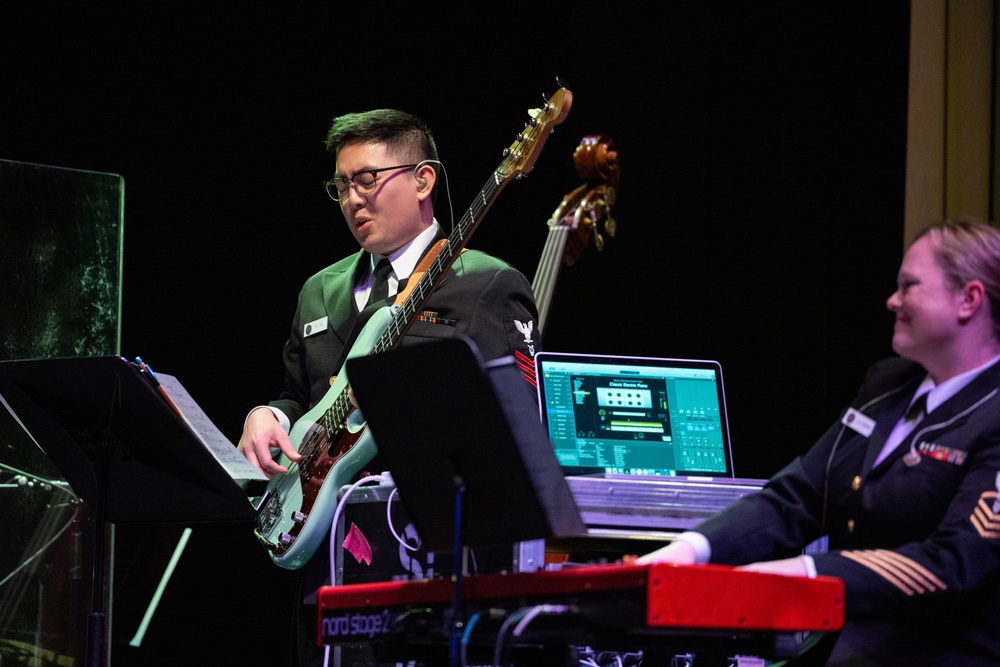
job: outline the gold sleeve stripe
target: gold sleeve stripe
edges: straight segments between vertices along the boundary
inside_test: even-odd
[[[900,570],[904,570],[912,576],[919,579],[928,590],[946,589],[947,585],[930,571],[916,561],[889,550],[875,550],[873,553],[875,557],[884,560]]]
[[[853,560],[877,573],[909,596],[947,589],[946,584],[917,562],[893,552],[886,550],[865,550],[863,551],[843,551],[842,555]]]
[[[1000,538],[1000,516],[993,510],[996,504],[997,492],[985,492],[980,498],[970,517],[971,522],[981,537],[985,539],[996,539]]]
[[[904,582],[897,579],[892,573],[885,570],[877,563],[871,562],[865,554],[861,552],[842,552],[842,555],[858,562],[873,570],[901,590],[907,595],[911,596],[918,592],[910,587]]]

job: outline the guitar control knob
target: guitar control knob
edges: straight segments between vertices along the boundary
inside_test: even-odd
[[[294,537],[286,533],[281,533],[279,536],[278,541],[280,545],[286,547],[291,545],[295,541]]]
[[[291,517],[292,521],[297,524],[303,524],[305,521],[308,515],[299,511],[294,511]]]

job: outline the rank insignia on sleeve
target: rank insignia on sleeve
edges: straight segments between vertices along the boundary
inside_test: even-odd
[[[535,353],[533,335],[534,322],[530,320],[526,322],[522,322],[518,320],[514,320],[514,324],[518,332],[523,335],[523,344],[527,347],[529,355],[533,357]]]
[[[514,350],[514,359],[524,379],[533,387],[537,388],[537,379],[533,360],[519,350]]]
[[[980,497],[970,517],[971,522],[981,537],[988,539],[1000,539],[1000,502],[1000,496],[996,490],[984,492]]]

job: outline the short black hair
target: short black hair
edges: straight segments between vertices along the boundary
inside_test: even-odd
[[[358,142],[374,142],[383,143],[393,152],[403,154],[416,161],[431,160],[438,160],[437,146],[429,127],[422,119],[406,112],[394,109],[378,109],[363,112],[349,113],[334,118],[325,141],[326,150],[336,155],[345,145]]]

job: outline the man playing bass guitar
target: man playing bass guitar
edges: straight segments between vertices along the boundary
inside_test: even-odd
[[[425,265],[447,237],[434,215],[434,203],[443,170],[432,134],[422,119],[398,110],[381,109],[335,117],[326,139],[326,148],[336,157],[334,176],[323,185],[336,202],[361,249],[312,275],[301,288],[288,340],[284,346],[285,386],[278,398],[249,412],[238,447],[247,459],[272,479],[301,476],[296,468],[305,463],[304,446],[294,442],[295,424],[336,390],[335,378],[349,356],[356,356],[364,334],[357,334],[364,322],[393,303],[410,302],[411,291],[427,271]],[[529,281],[509,264],[477,250],[456,251],[454,242],[446,250],[454,254],[417,312],[407,322],[401,344],[462,334],[474,342],[485,361],[512,355],[524,369],[526,391],[533,393],[533,354],[540,348],[536,306]],[[328,550],[311,548],[290,567],[303,570],[303,595],[307,600],[329,577]],[[351,475],[381,472],[375,450],[370,448],[353,463]],[[302,611],[304,639],[299,647],[314,645],[315,611],[307,606]],[[381,297],[373,295],[376,267],[385,259],[391,267]],[[402,415],[407,392],[420,391],[420,387],[399,387]],[[333,441],[323,455],[335,457],[340,447]],[[421,428],[421,417],[416,417],[413,428]]]

